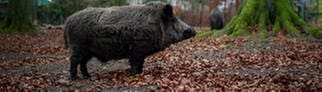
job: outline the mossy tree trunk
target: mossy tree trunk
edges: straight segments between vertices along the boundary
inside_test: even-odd
[[[247,0],[244,5],[232,19],[225,27],[223,32],[226,34],[234,36],[243,36],[247,35],[254,34],[258,35],[262,37],[273,36],[282,33],[288,36],[297,36],[300,34],[306,34],[310,33],[311,27],[296,14],[291,5],[291,4],[290,0]]]
[[[36,30],[35,29],[32,24],[33,18],[36,18],[33,16],[35,11],[32,11],[33,8],[35,4],[32,3],[36,3],[30,0],[9,0],[8,4],[7,13],[3,21],[1,21],[0,28],[0,33],[35,33]]]

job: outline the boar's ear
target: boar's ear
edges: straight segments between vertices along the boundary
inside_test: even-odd
[[[169,4],[168,4],[164,6],[163,9],[164,17],[169,18],[169,17],[173,17],[174,16],[173,13],[173,9],[171,5]]]

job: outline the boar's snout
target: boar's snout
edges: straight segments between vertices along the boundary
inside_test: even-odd
[[[187,28],[189,29],[185,29],[183,34],[183,38],[186,39],[193,37],[196,35],[196,31],[192,28]]]
[[[181,40],[184,40],[195,36],[196,34],[196,33],[195,29],[184,22],[179,19],[177,19],[178,21],[177,20],[177,25],[181,27],[177,28],[180,29],[183,31],[181,36],[182,36],[183,39]]]

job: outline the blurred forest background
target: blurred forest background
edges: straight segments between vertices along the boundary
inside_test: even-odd
[[[175,15],[182,19],[189,24],[195,26],[204,27],[209,26],[209,16],[212,9],[217,8],[223,11],[225,20],[229,21],[234,14],[238,11],[240,6],[242,6],[245,0],[24,0],[27,2],[20,2],[23,3],[28,3],[24,6],[27,11],[26,15],[30,16],[29,19],[33,24],[38,26],[53,25],[62,25],[67,17],[75,12],[88,7],[106,7],[126,5],[137,5],[144,4],[150,1],[162,1],[167,2],[171,4],[175,7],[174,9]],[[301,17],[306,21],[315,25],[319,27],[322,25],[320,22],[322,21],[321,17],[322,9],[322,0],[291,0],[294,9],[298,14]],[[8,0],[0,0],[0,21],[4,21],[4,17],[7,13],[8,4]],[[23,14],[22,12],[18,14]]]

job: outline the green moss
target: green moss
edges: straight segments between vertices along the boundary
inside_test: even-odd
[[[266,24],[268,20],[268,12],[267,11],[262,13],[261,14],[259,20],[259,28],[258,29],[259,33],[259,37],[268,37],[269,36],[269,32],[265,29],[268,29],[266,28]]]
[[[259,35],[257,36],[261,37],[264,37],[265,38],[270,36],[270,33],[265,30],[259,30]]]
[[[39,33],[32,27],[30,26],[32,25],[22,24],[21,25],[17,27],[18,26],[11,25],[8,27],[2,28],[2,31],[1,29],[0,34],[11,34],[22,33],[35,34]]]
[[[312,36],[316,38],[322,38],[322,28],[320,29],[314,29],[309,31],[310,36]]]
[[[316,30],[316,32],[314,36],[314,37],[321,38],[322,38],[322,29],[318,29],[320,30]]]
[[[291,22],[287,21],[284,23],[284,28],[286,29],[288,36],[292,37],[293,36],[299,36],[300,33]]]
[[[240,30],[233,32],[231,35],[235,37],[240,36],[246,36],[250,34],[248,30],[249,29],[240,29]]]
[[[39,33],[36,30],[29,21],[25,19],[25,20],[7,19],[10,17],[6,17],[4,21],[1,22],[1,26],[0,27],[2,30],[0,32],[2,34],[6,34],[21,33],[35,34]]]
[[[199,39],[205,39],[209,37],[216,37],[220,36],[225,35],[224,31],[219,31],[213,30],[215,31],[204,31],[198,32],[196,37]]]
[[[213,36],[211,35],[215,33],[211,31],[200,31],[202,32],[198,32],[196,37],[199,38],[206,38],[210,36]]]

